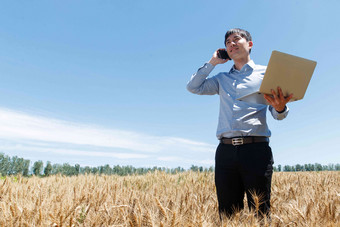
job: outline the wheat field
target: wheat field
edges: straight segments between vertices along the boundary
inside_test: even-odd
[[[156,172],[140,176],[110,176],[84,175],[71,177],[57,176],[52,176],[44,178],[34,177],[29,178],[19,177],[8,177],[4,180],[0,180],[0,226],[125,226],[281,226],[340,226],[340,216],[339,212],[340,198],[340,172],[301,172],[289,173],[281,172],[273,174],[272,191],[272,209],[271,220],[258,220],[248,209],[236,214],[233,218],[220,220],[217,209],[217,201],[214,183],[214,173],[185,172],[172,175],[161,172]]]

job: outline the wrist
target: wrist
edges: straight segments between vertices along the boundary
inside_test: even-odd
[[[284,108],[280,110],[274,109],[280,114],[286,111],[286,106],[284,106]]]
[[[218,63],[215,58],[211,58],[208,63],[213,64],[211,65],[216,66]]]

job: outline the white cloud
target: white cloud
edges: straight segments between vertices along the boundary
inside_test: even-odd
[[[215,164],[214,160],[210,159],[204,159],[200,160],[196,159],[183,159],[182,157],[176,156],[161,156],[163,157],[158,157],[157,160],[161,161],[170,162],[174,162],[179,163],[177,162],[185,163],[186,166],[196,165],[201,166],[212,166]]]
[[[199,163],[201,165],[209,166],[213,166],[215,163],[215,161],[213,160],[208,159],[204,160],[198,160],[197,163]]]
[[[164,156],[162,157],[158,157],[157,160],[164,161],[173,161],[171,162],[175,161],[179,161],[182,159],[180,157],[172,156]]]
[[[104,157],[122,159],[141,159],[148,158],[149,156],[145,154],[128,153],[120,152],[104,152],[99,150],[101,149],[96,149],[98,150],[92,148],[91,150],[77,149],[60,148],[48,147],[46,143],[45,146],[34,146],[29,140],[27,143],[23,141],[22,143],[6,144],[1,143],[0,148],[1,150],[10,151],[16,151],[18,150],[29,153],[34,152],[53,153],[61,155],[74,155],[79,156],[100,157]]]
[[[6,145],[0,146],[1,149],[8,149],[33,150],[41,152],[50,152],[64,154],[90,156],[113,157],[122,159],[137,158],[139,159],[148,157],[152,154],[157,156],[159,154],[164,156],[161,160],[175,161],[180,160],[182,155],[187,157],[193,154],[214,152],[215,145],[174,137],[166,137],[154,136],[136,132],[112,129],[93,125],[76,123],[52,118],[31,115],[11,110],[0,108],[0,140],[12,141]]]

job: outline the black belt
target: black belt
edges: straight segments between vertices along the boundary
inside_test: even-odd
[[[258,136],[251,136],[247,137],[242,137],[228,138],[224,138],[224,137],[220,139],[220,142],[224,144],[231,144],[235,146],[252,143],[267,142],[269,142],[269,138],[268,137]]]

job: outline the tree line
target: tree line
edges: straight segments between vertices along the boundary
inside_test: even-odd
[[[114,174],[123,176],[135,174],[139,175],[148,173],[149,172],[161,171],[172,174],[186,171],[205,172],[214,172],[214,167],[205,168],[205,167],[192,165],[187,171],[181,167],[174,168],[156,167],[142,167],[136,168],[130,165],[126,166],[115,165],[111,167],[111,166],[107,164],[103,166],[94,167],[86,166],[83,167],[78,164],[71,165],[67,163],[61,164],[52,164],[49,160],[44,167],[44,164],[42,160],[34,162],[30,167],[31,161],[27,159],[20,158],[16,156],[10,157],[0,152],[0,176],[16,175],[29,176],[33,175],[40,176],[47,176],[59,174],[67,176],[73,176],[81,174],[97,174],[112,175]],[[282,165],[274,166],[274,171],[294,172],[295,171],[340,171],[340,164],[333,164],[323,165],[317,163],[313,164],[306,164],[302,165],[298,164],[292,166],[288,165],[280,166]]]

